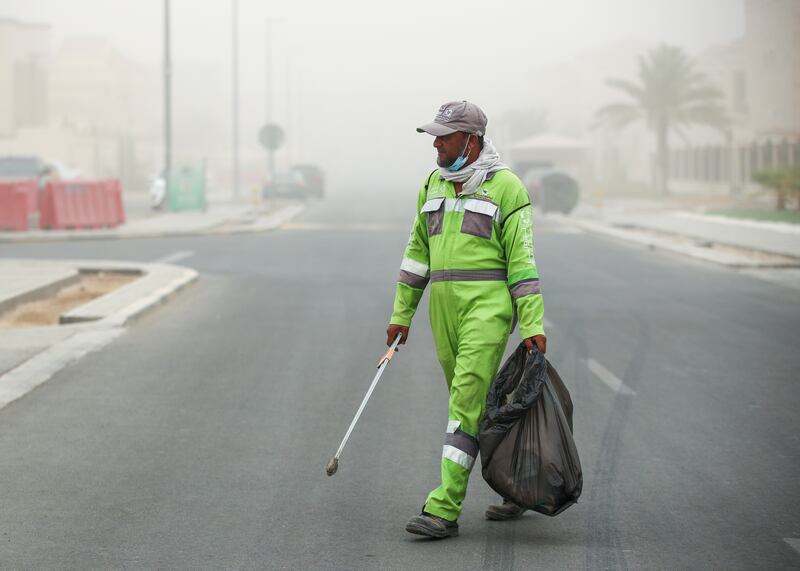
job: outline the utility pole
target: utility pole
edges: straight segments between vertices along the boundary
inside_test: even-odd
[[[289,164],[291,165],[294,159],[292,151],[293,141],[295,135],[293,127],[292,106],[292,63],[294,52],[289,49],[286,59],[286,79],[285,83],[286,101],[286,131],[288,135],[288,143],[286,146]]]
[[[169,190],[169,181],[171,169],[172,155],[171,109],[171,76],[172,72],[171,67],[170,42],[170,0],[164,0],[164,111],[164,176],[167,193]]]
[[[265,124],[272,124],[272,56],[272,28],[273,20],[267,17],[266,22],[265,54],[266,53],[265,79],[266,83],[265,96]],[[274,150],[270,149],[268,152],[268,173],[270,177],[274,177]]]
[[[233,0],[232,3],[232,110],[232,134],[233,140],[232,177],[233,193],[234,199],[239,199],[239,183],[239,107],[238,58],[238,0]]]

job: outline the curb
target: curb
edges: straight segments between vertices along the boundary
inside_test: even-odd
[[[737,255],[732,253],[716,251],[708,247],[678,243],[671,239],[645,235],[635,231],[614,227],[604,223],[569,218],[561,215],[547,215],[557,220],[596,233],[612,237],[644,246],[648,248],[671,252],[735,269],[784,268],[795,268],[800,267],[800,259],[792,259],[787,256],[779,256],[791,261],[786,263],[768,262],[759,261],[744,255]],[[689,236],[681,236],[685,239],[703,243],[714,244],[717,242],[697,240]],[[723,243],[717,243],[721,246],[729,246]],[[768,254],[774,257],[780,257],[774,254]],[[741,251],[746,248],[736,247]],[[645,233],[647,228],[641,228]],[[761,253],[757,250],[750,251]]]
[[[100,318],[90,319],[79,319],[70,324],[55,326],[74,328],[74,334],[46,348],[0,376],[0,409],[17,400],[50,379],[58,372],[76,362],[84,356],[105,346],[125,332],[125,327],[161,305],[198,279],[199,275],[195,270],[167,264],[145,264],[109,261],[90,261],[76,260],[75,265],[79,270],[102,271],[135,271],[144,273],[141,279],[158,272],[175,274],[167,283],[132,301],[125,301],[125,289],[137,283],[133,282],[82,306],[73,309],[69,313],[85,310],[98,301],[106,303],[119,291],[117,307],[111,303],[112,310]]]
[[[18,295],[0,301],[0,312],[4,312],[19,304],[50,296],[60,289],[77,282],[80,278],[80,272],[76,270],[72,275],[62,278],[39,287],[30,289]]]
[[[119,231],[97,230],[75,230],[73,235],[67,231],[53,231],[60,233],[49,235],[42,231],[38,234],[4,232],[0,233],[0,243],[35,243],[63,241],[119,240],[176,237],[188,237],[210,235],[218,235],[265,232],[277,229],[284,224],[305,210],[306,204],[294,204],[280,209],[264,217],[262,221],[256,219],[251,222],[240,222],[241,218],[226,220],[200,230],[189,230],[157,231],[147,230],[136,233],[123,233]]]
[[[723,224],[730,226],[736,226],[744,228],[767,230],[793,235],[800,235],[800,224],[795,224],[783,222],[763,221],[747,219],[741,219],[722,215],[706,214],[702,214],[691,212],[678,212],[673,215],[686,219]]]

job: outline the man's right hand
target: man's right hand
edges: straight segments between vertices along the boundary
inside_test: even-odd
[[[401,336],[400,344],[405,344],[408,337],[409,331],[409,327],[401,325],[394,324],[390,324],[387,329],[387,346],[391,346],[395,339],[399,332]]]

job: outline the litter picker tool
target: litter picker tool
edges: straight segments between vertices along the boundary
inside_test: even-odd
[[[326,472],[328,476],[332,476],[337,472],[339,458],[352,432],[386,367],[392,358],[395,352],[402,335],[398,333],[391,346],[381,358],[377,366],[378,370],[349,427],[336,453],[326,465]]]

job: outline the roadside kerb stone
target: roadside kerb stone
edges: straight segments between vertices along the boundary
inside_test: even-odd
[[[192,269],[166,264],[145,264],[115,261],[79,260],[66,261],[60,260],[52,263],[72,266],[77,272],[84,271],[134,272],[143,274],[141,278],[73,310],[64,315],[71,315],[73,324],[35,328],[2,329],[0,337],[5,342],[0,350],[10,354],[0,356],[0,363],[7,364],[16,356],[19,360],[12,368],[0,376],[0,409],[21,397],[48,380],[57,372],[89,353],[103,347],[125,332],[125,326],[158,306],[198,278],[198,273]],[[43,347],[42,338],[56,340],[52,345]]]
[[[0,242],[34,242],[131,239],[141,238],[186,237],[211,234],[227,234],[265,232],[277,229],[304,210],[305,204],[294,203],[282,207],[275,211],[264,214],[249,207],[228,208],[220,212],[170,214],[131,222],[119,228],[110,230],[34,230],[26,232],[0,232]]]
[[[672,252],[736,269],[748,269],[782,267],[787,268],[800,267],[800,259],[778,264],[760,261],[754,258],[730,252],[716,250],[646,233],[650,228],[630,224],[630,229],[617,227],[606,223],[552,214],[547,214],[548,217],[592,232],[609,236],[642,245],[648,248]],[[682,236],[691,239],[696,238],[689,236]],[[715,243],[712,239],[708,243]]]
[[[0,312],[4,312],[21,303],[38,300],[47,297],[62,288],[78,281],[80,274],[76,268],[61,264],[55,265],[51,262],[27,261],[21,262],[17,260],[0,260]],[[25,264],[25,271],[18,272],[20,262]]]

